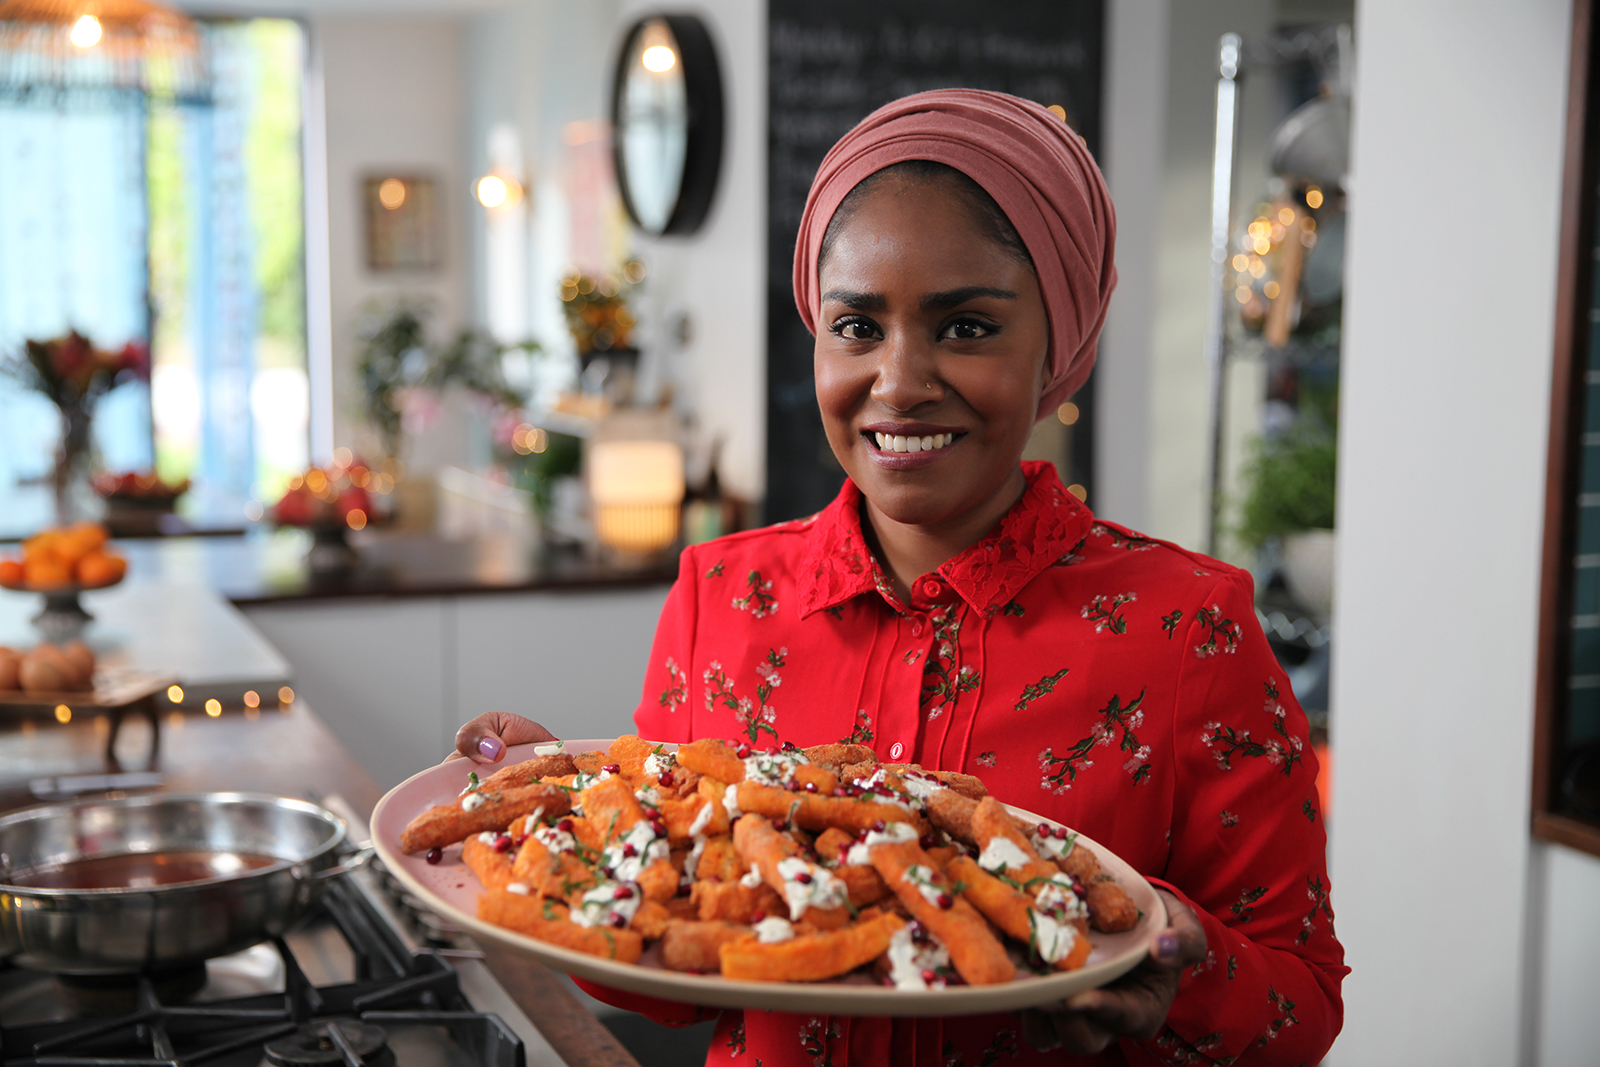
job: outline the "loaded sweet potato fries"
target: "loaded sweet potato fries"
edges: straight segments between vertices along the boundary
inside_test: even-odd
[[[870,748],[845,743],[765,752],[710,739],[684,744],[674,752],[631,735],[618,738],[605,753],[568,754],[555,750],[478,780],[474,772],[458,802],[428,809],[406,828],[401,847],[438,863],[444,847],[463,841],[462,859],[485,886],[478,905],[479,918],[568,949],[635,964],[657,940],[663,967],[751,981],[813,981],[836,978],[870,965],[878,979],[902,989],[941,988],[949,983],[992,984],[1013,980],[1020,967],[1042,973],[1080,968],[1090,955],[1089,928],[1113,933],[1134,927],[1139,914],[1131,898],[1067,829],[1019,821],[973,776],[877,762]]]

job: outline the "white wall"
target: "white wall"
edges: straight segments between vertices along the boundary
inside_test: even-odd
[[[1556,1045],[1594,1023],[1593,989],[1600,987],[1600,930],[1594,864],[1562,857],[1539,879],[1530,879],[1529,794],[1531,717],[1570,1],[1365,3],[1358,12],[1353,176],[1342,386],[1337,613],[1340,643],[1334,663],[1332,724],[1338,760],[1331,826],[1333,897],[1353,974],[1346,982],[1347,1026],[1328,1062],[1340,1065],[1578,1063],[1579,1052]],[[1542,1006],[1524,1009],[1523,989],[1541,974],[1549,975]],[[1545,928],[1546,907],[1563,925]]]
[[[465,287],[463,235],[467,192],[462,170],[462,60],[460,20],[450,17],[361,15],[325,15],[312,20],[313,47],[319,52],[324,93],[329,232],[328,237],[334,436],[337,445],[359,445],[352,415],[359,400],[354,385],[357,319],[373,301],[390,301],[401,295],[426,299],[435,308],[433,326],[441,337],[462,322]],[[444,265],[438,271],[374,273],[366,269],[362,179],[387,173],[431,174],[435,177]],[[426,462],[457,462],[464,457],[466,432],[433,434],[444,451]]]

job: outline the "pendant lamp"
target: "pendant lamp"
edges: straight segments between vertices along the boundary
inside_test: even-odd
[[[54,91],[131,90],[181,98],[204,96],[209,82],[202,39],[194,21],[178,10],[145,0],[0,0],[0,92],[12,95]]]

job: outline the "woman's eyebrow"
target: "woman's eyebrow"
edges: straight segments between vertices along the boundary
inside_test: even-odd
[[[863,311],[882,311],[888,306],[883,293],[864,292],[836,289],[824,293],[822,297],[823,302],[837,301],[853,309]]]
[[[969,286],[946,291],[933,293],[924,296],[921,301],[921,305],[924,310],[933,310],[953,308],[973,299],[982,298],[1017,299],[1017,294],[1013,291],[991,287]]]

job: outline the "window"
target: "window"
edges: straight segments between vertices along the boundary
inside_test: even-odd
[[[203,23],[210,74],[208,90],[200,101],[133,92],[17,94],[0,96],[0,351],[14,352],[25,338],[51,337],[76,327],[102,348],[148,337],[152,351],[151,383],[125,386],[109,395],[96,414],[95,441],[101,468],[113,471],[156,469],[168,481],[191,478],[193,486],[181,509],[203,524],[241,523],[249,500],[270,499],[307,463],[309,396],[306,362],[302,140],[303,27],[284,18]],[[56,439],[55,415],[47,400],[0,383],[0,535],[29,533],[50,519],[49,473]]]

